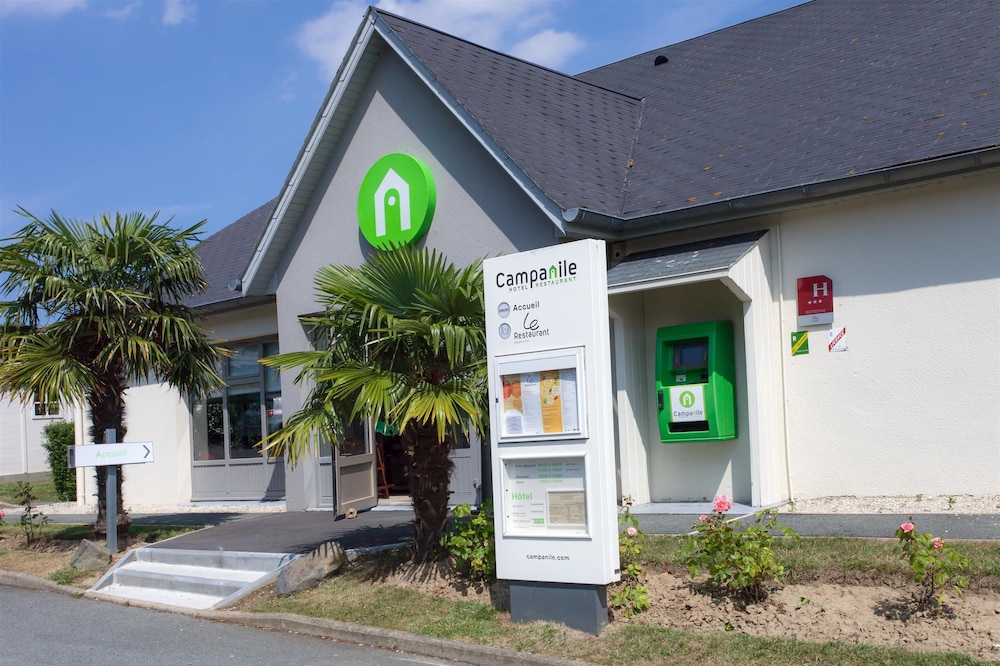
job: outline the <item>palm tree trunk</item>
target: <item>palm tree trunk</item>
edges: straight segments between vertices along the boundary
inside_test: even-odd
[[[410,424],[403,432],[404,442],[409,458],[407,469],[414,510],[415,562],[421,563],[440,559],[446,553],[440,543],[440,537],[447,525],[448,515],[449,484],[453,463],[449,456],[450,450],[450,441],[438,442],[436,428],[429,424],[422,425]]]
[[[91,417],[92,421],[91,435],[92,441],[96,444],[104,443],[105,430],[112,429],[116,431],[116,441],[122,441],[127,430],[124,424],[124,400],[125,382],[111,380],[103,384],[103,390],[92,392],[90,396]],[[98,469],[97,476],[98,498],[98,514],[92,529],[98,537],[107,535],[108,518],[107,495],[107,475],[105,469]],[[124,511],[123,492],[123,472],[121,466],[117,466],[116,480],[117,500],[115,509],[116,517],[117,535],[123,539],[127,536],[131,520],[129,515]]]

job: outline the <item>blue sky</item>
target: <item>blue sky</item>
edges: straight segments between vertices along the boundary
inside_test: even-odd
[[[277,195],[366,8],[366,3],[347,0],[0,0],[0,239],[8,236],[27,221],[12,211],[19,205],[42,218],[52,209],[67,217],[90,219],[104,211],[159,213],[179,227],[207,219],[207,236]],[[495,49],[568,73],[575,73],[799,4],[802,0],[385,0],[376,6]]]

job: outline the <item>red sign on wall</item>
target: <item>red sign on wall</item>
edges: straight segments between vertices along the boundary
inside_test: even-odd
[[[824,275],[798,278],[797,286],[798,326],[807,326],[834,323],[834,294],[832,280]]]

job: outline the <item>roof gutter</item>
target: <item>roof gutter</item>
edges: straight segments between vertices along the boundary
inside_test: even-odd
[[[596,212],[583,208],[568,208],[563,213],[568,232],[617,240],[624,240],[658,233],[692,228],[768,214],[838,198],[992,168],[1000,166],[1000,148],[992,147],[977,151],[882,169],[853,176],[788,188],[646,216],[627,219]]]
[[[272,294],[257,296],[239,296],[226,300],[192,306],[194,313],[200,316],[216,315],[223,314],[234,311],[242,311],[247,309],[247,308],[276,302],[276,296]]]

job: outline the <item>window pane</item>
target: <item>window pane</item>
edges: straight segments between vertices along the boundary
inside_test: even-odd
[[[193,409],[194,433],[194,460],[219,460],[224,459],[225,452],[224,439],[224,420],[223,399],[221,394],[215,394],[206,399],[202,399],[195,403]]]
[[[249,377],[258,376],[260,367],[257,362],[260,357],[260,348],[257,344],[252,346],[242,347],[233,350],[235,355],[228,359],[230,377]]]
[[[265,391],[272,392],[280,394],[281,389],[279,372],[275,369],[263,366],[265,386]],[[278,343],[272,342],[264,344],[263,354],[265,358],[279,354]]]
[[[230,443],[230,459],[259,457],[259,450],[253,446],[263,438],[260,398],[260,386],[256,383],[229,388],[228,406]]]
[[[356,422],[349,425],[344,428],[344,437],[339,448],[340,455],[347,456],[363,454],[368,452],[366,441],[367,427],[365,423],[358,423]]]
[[[266,394],[265,401],[267,412],[267,434],[272,434],[278,430],[282,425],[283,421],[282,406],[282,401],[280,393],[269,393]]]

